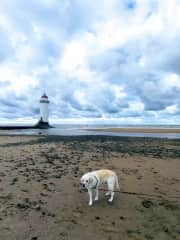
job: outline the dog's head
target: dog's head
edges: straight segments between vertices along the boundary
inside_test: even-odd
[[[80,181],[82,185],[83,189],[89,189],[93,187],[94,180],[92,176],[91,177],[88,173],[82,176]]]

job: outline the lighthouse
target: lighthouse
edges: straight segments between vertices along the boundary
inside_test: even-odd
[[[47,123],[48,125],[48,106],[49,102],[48,97],[45,93],[41,96],[40,101],[40,121],[44,122],[42,123]]]
[[[37,128],[51,128],[51,127],[48,122],[48,106],[49,102],[48,97],[45,92],[41,97],[40,100],[40,119],[36,125],[34,126]]]

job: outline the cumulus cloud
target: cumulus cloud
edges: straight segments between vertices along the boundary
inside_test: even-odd
[[[39,98],[44,91],[48,94],[50,101],[50,116],[52,120],[65,119],[77,119],[83,123],[86,119],[105,122],[127,123],[179,123],[178,119],[180,112],[180,69],[179,63],[180,58],[179,43],[180,21],[179,23],[180,5],[179,0],[164,1],[160,0],[110,0],[97,1],[95,5],[91,0],[84,1],[80,0],[49,0],[24,2],[23,0],[2,0],[0,8],[0,106],[1,110],[0,119],[39,119]]]

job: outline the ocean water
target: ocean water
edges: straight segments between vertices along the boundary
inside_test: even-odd
[[[12,130],[0,130],[0,135],[51,135],[70,136],[91,135],[97,135],[114,136],[118,136],[139,137],[147,137],[160,138],[164,138],[175,139],[180,138],[180,133],[143,133],[139,132],[135,133],[131,132],[120,132],[116,133],[112,132],[106,132],[106,128],[120,127],[137,128],[168,128],[180,128],[180,125],[106,125],[86,125],[82,124],[84,125],[77,124],[79,125],[63,124],[55,124],[54,123],[53,128],[47,129],[34,129]],[[90,129],[95,129],[97,128],[102,128],[105,130],[102,132],[94,131],[90,131]]]

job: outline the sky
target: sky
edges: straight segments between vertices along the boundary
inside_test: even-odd
[[[39,98],[45,91],[50,100],[49,109],[51,122],[76,123],[105,123],[128,124],[180,124],[180,0],[99,0],[95,1],[89,0],[33,0],[29,1],[19,0],[1,0],[0,9],[0,122],[18,122],[36,121],[39,117]]]

